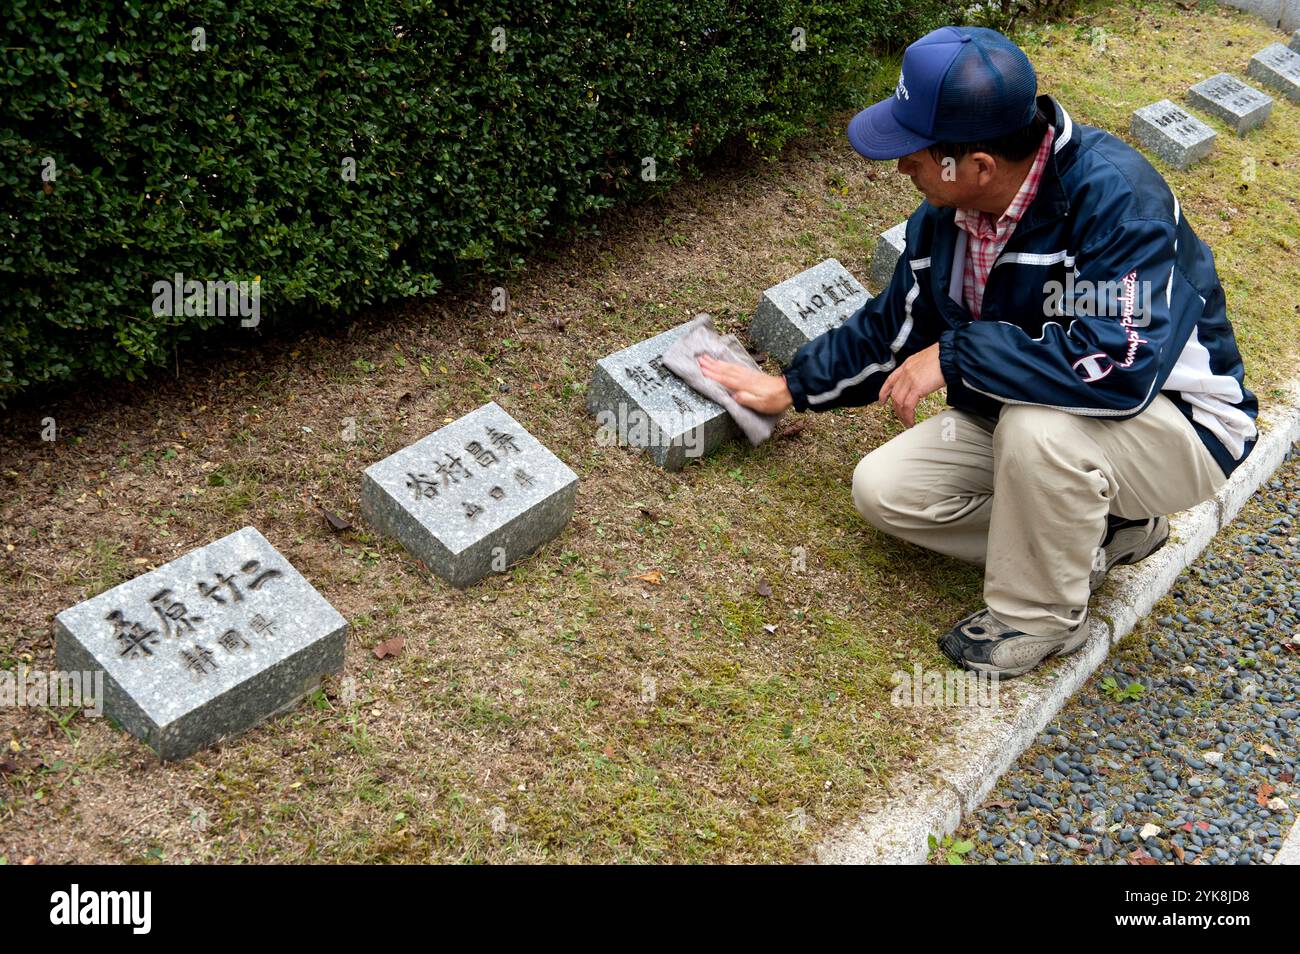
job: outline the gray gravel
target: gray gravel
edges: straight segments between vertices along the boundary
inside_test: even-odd
[[[1300,792],[1295,779],[1300,748],[1300,509],[1300,456],[1293,450],[1283,465],[1170,591],[1008,773],[954,838],[974,843],[965,863],[1180,863],[1227,864],[1270,863],[1294,823]],[[1145,687],[1137,699],[1118,701],[1102,685],[1109,676],[1120,689],[1135,682]]]

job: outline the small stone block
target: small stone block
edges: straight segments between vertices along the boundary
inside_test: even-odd
[[[467,587],[493,570],[502,571],[559,534],[574,512],[578,476],[494,402],[490,402],[369,467],[363,474],[361,502],[364,519],[381,532],[393,537],[437,575],[457,587]]]
[[[661,363],[664,352],[687,330],[688,322],[598,360],[588,388],[587,408],[621,445],[645,448],[657,465],[671,471],[681,470],[687,460],[705,456],[740,431],[724,408],[692,389]]]
[[[1136,110],[1132,117],[1132,132],[1137,141],[1176,169],[1183,170],[1208,155],[1212,148],[1216,134],[1209,126],[1168,100],[1164,99]]]
[[[1273,103],[1272,98],[1229,74],[1221,73],[1195,84],[1189,88],[1188,98],[1192,105],[1202,108],[1226,122],[1237,134],[1243,136],[1251,129],[1263,123],[1270,115]]]
[[[884,293],[891,280],[897,263],[905,250],[906,220],[883,232],[879,237],[872,261],[869,278],[878,294]]]
[[[1300,53],[1280,43],[1273,43],[1253,56],[1248,67],[1248,75],[1280,91],[1293,102],[1300,103]]]
[[[221,739],[230,737],[295,704],[318,685],[323,675],[342,670],[348,623],[254,527],[248,526],[62,612],[55,617],[56,658],[60,671],[103,671],[103,712],[166,760],[177,760]]]
[[[1251,14],[1263,20],[1271,27],[1277,27],[1283,14],[1283,8],[1288,0],[1219,0],[1219,4],[1233,7]]]
[[[750,329],[751,340],[783,365],[788,364],[800,347],[840,324],[870,300],[870,294],[836,258],[826,260],[767,290],[762,295]]]

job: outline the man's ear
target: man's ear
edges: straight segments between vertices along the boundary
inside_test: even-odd
[[[995,179],[998,169],[998,160],[991,154],[984,152],[971,153],[968,158],[973,168],[978,186],[982,188],[986,187]]]

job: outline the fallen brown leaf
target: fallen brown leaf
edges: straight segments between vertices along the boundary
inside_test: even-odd
[[[808,419],[800,419],[783,428],[777,435],[778,439],[785,440],[792,439],[800,436],[809,425]]]
[[[322,513],[329,527],[335,532],[340,532],[352,529],[351,525],[346,519],[342,518],[330,511],[322,509]]]
[[[380,643],[374,647],[373,653],[377,659],[383,659],[387,657],[395,657],[401,654],[406,639],[400,635]]]

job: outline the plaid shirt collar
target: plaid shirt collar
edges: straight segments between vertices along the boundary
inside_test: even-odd
[[[992,221],[991,214],[972,209],[956,209],[954,217],[954,224],[965,230],[975,239],[984,241],[1001,239],[1019,221],[1037,194],[1051,150],[1055,132],[1054,128],[1049,125],[1030,168],[1016,195],[996,222]]]

